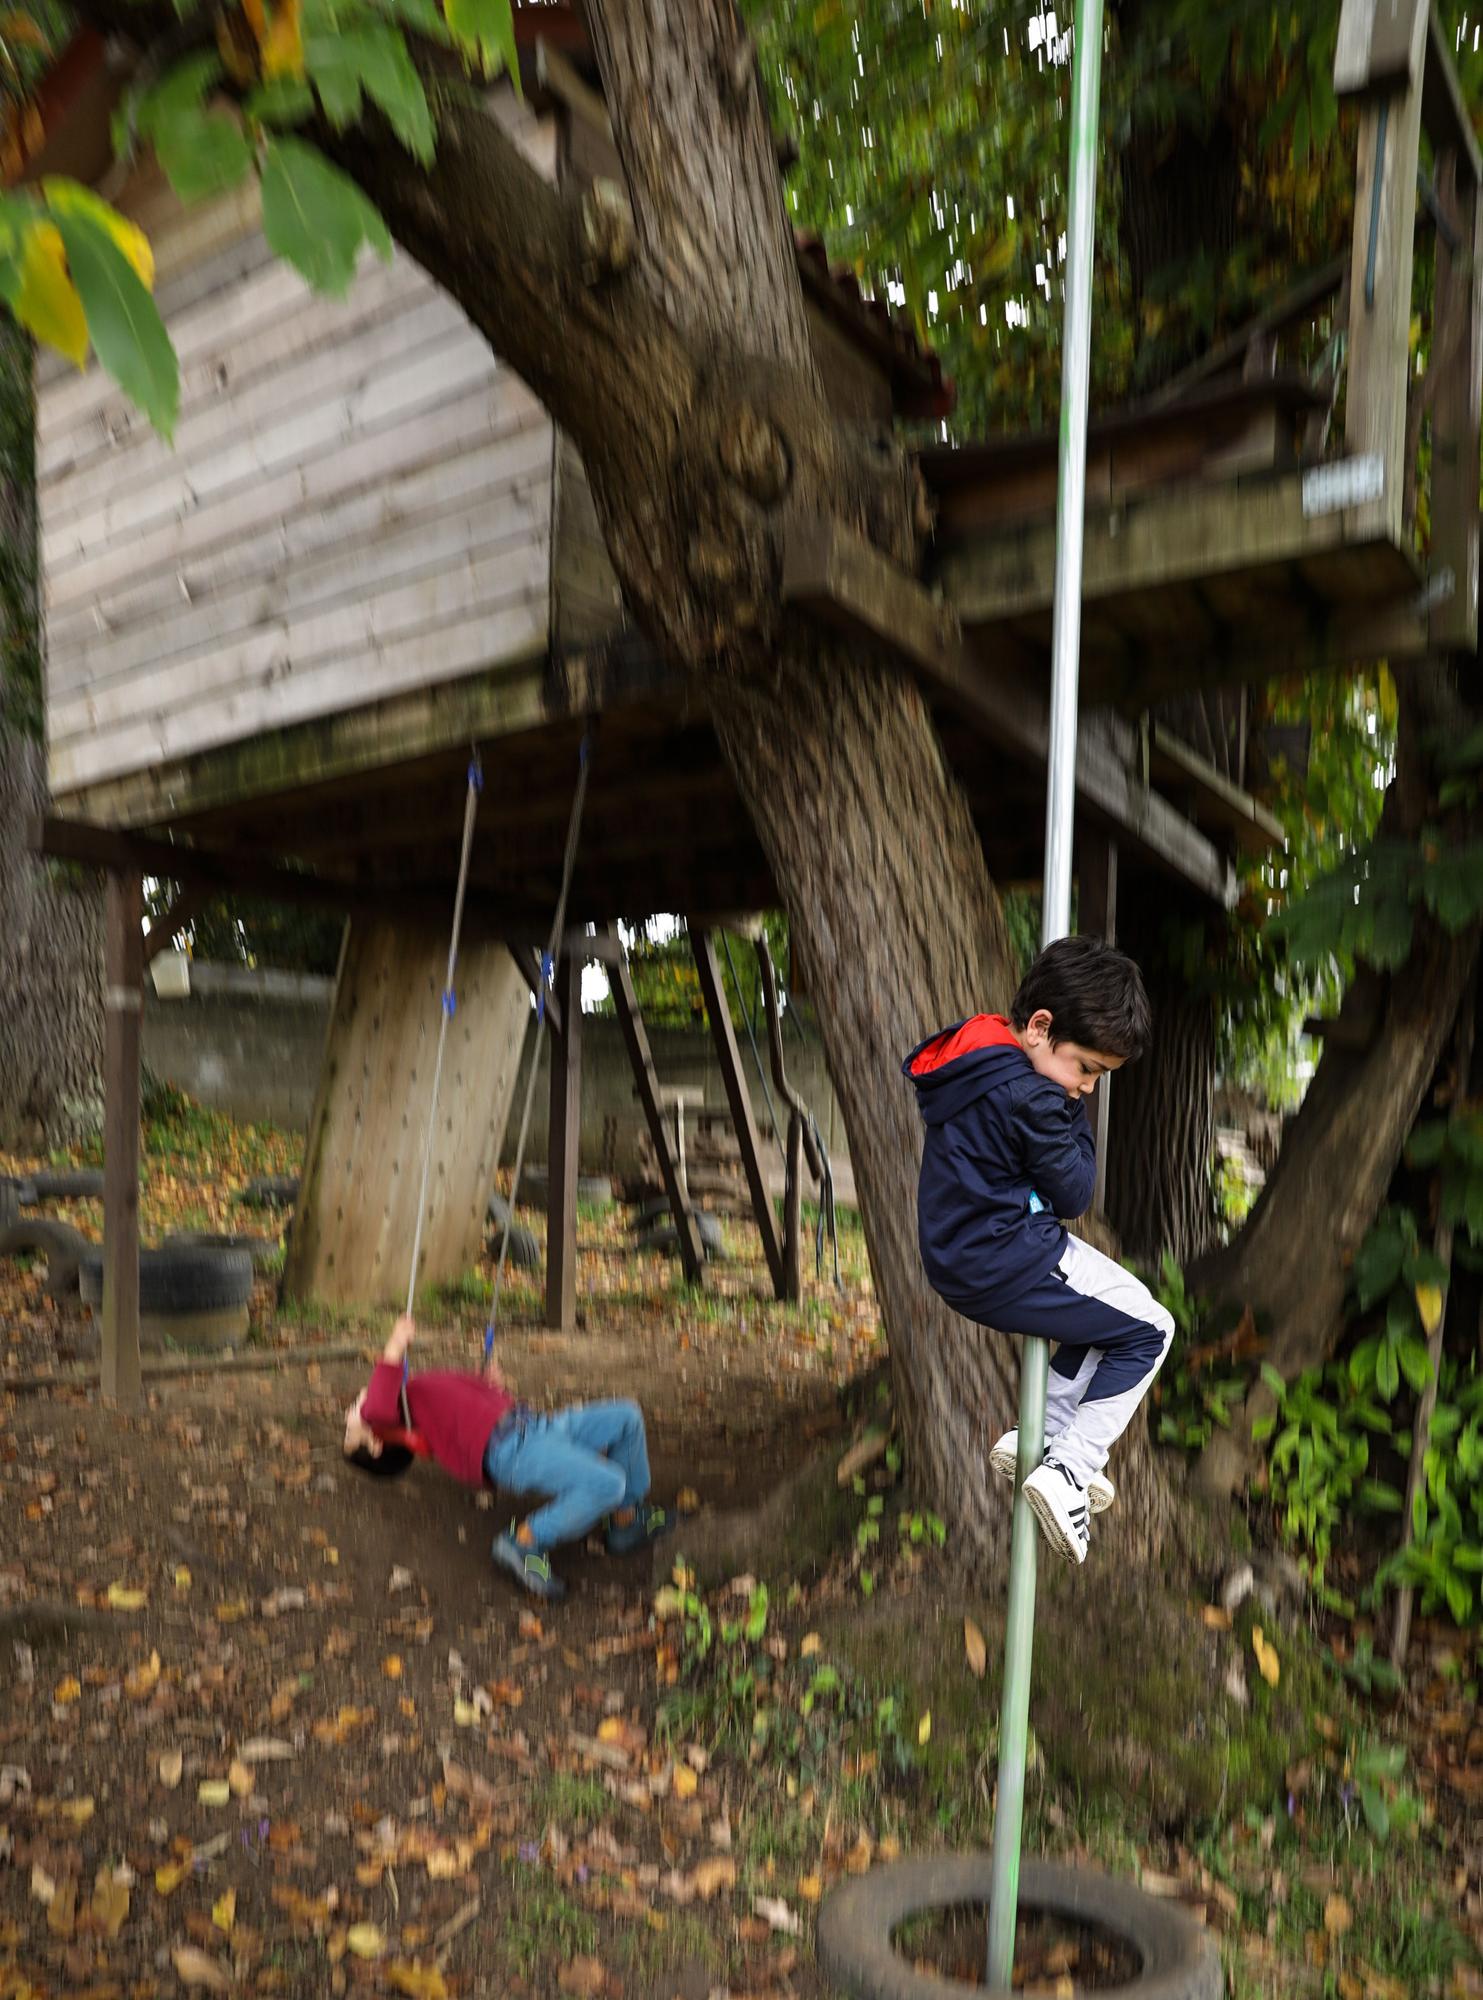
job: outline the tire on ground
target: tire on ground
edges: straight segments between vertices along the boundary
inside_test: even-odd
[[[243,1250],[250,1256],[255,1274],[260,1276],[266,1273],[278,1258],[280,1246],[276,1241],[265,1236],[253,1234],[181,1231],[163,1237],[160,1248],[168,1249]]]
[[[48,1270],[47,1286],[51,1296],[59,1298],[72,1294],[78,1289],[80,1262],[93,1247],[80,1232],[68,1224],[48,1218],[30,1217],[11,1221],[0,1228],[0,1258],[26,1254],[39,1254],[46,1258]]]
[[[521,1269],[536,1268],[541,1262],[540,1244],[532,1232],[517,1222],[512,1222],[509,1206],[497,1192],[489,1197],[487,1208],[488,1240],[491,1255],[498,1257],[504,1232],[509,1231],[508,1262]]]
[[[649,1227],[638,1237],[635,1247],[641,1253],[678,1254],[678,1234],[673,1220],[666,1220]],[[708,1211],[697,1209],[694,1213],[703,1250],[708,1261],[722,1261],[726,1255],[720,1224]]]
[[[240,1197],[244,1205],[257,1208],[291,1208],[296,1204],[299,1190],[299,1178],[292,1175],[266,1175],[256,1177],[247,1184]]]
[[[820,1911],[817,1935],[818,1963],[828,1979],[856,2000],[960,2000],[966,1989],[958,1980],[916,1970],[893,1946],[894,1933],[910,1916],[988,1903],[991,1859],[985,1854],[925,1857],[873,1869],[832,1892]],[[1115,1989],[1116,2000],[1221,2000],[1224,1990],[1219,1954],[1210,1935],[1179,1905],[1155,1898],[1094,1870],[1026,1860],[1021,1869],[1019,1907],[1105,1930],[1127,1942],[1142,1960],[1138,1975]]]
[[[33,1199],[41,1201],[54,1200],[99,1199],[104,1194],[104,1175],[102,1169],[73,1169],[56,1171],[42,1170],[27,1177],[35,1191]]]
[[[174,1247],[140,1252],[140,1338],[142,1347],[220,1349],[234,1345],[246,1335],[254,1277],[252,1258],[248,1251]],[[96,1307],[102,1304],[102,1254],[90,1253],[81,1259],[80,1284],[83,1303]]]

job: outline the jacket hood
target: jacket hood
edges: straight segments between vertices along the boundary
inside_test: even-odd
[[[1008,1020],[1004,1016],[980,1014],[939,1032],[920,1043],[905,1059],[901,1069],[916,1087],[921,1112],[928,1125],[937,1125],[961,1113],[970,1103],[1023,1076],[1030,1064]]]

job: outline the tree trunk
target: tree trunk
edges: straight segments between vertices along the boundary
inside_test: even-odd
[[[1211,1247],[1215,1231],[1212,1168],[1218,1023],[1214,1000],[1170,962],[1167,945],[1120,924],[1118,941],[1141,964],[1155,1023],[1149,1050],[1112,1080],[1108,1148],[1107,1215],[1126,1256],[1153,1266],[1167,1249],[1182,1266]]]
[[[1191,1273],[1194,1289],[1218,1302],[1250,1307],[1271,1326],[1265,1357],[1286,1381],[1327,1360],[1341,1332],[1349,1266],[1381,1206],[1453,1024],[1477,949],[1477,932],[1450,938],[1420,914],[1408,963],[1388,979],[1363,968],[1350,987],[1301,1108],[1287,1129],[1275,1168],[1241,1232]],[[1432,739],[1468,726],[1447,668],[1426,662],[1403,680],[1396,769],[1378,829],[1382,838],[1415,837],[1432,803],[1427,760]],[[1200,1464],[1200,1482],[1211,1492],[1230,1493],[1245,1475],[1253,1419],[1273,1406],[1270,1392],[1259,1382],[1228,1432],[1217,1431]]]
[[[921,694],[891,662],[801,623],[787,631],[775,686],[764,694],[743,685],[712,697],[720,740],[745,795],[759,803],[758,830],[787,901],[790,924],[802,947],[829,1065],[847,1125],[873,1273],[889,1333],[895,1394],[914,1482],[949,1525],[957,1552],[984,1567],[1006,1550],[1010,1513],[1004,1489],[987,1474],[987,1454],[998,1435],[1017,1421],[1020,1343],[964,1321],[938,1298],[924,1278],[917,1244],[915,1187],[923,1139],[913,1091],[899,1070],[902,1057],[926,1032],[979,1009],[1005,1007],[1015,984],[1007,935],[963,793],[947,771]],[[1119,1455],[1118,1477],[1144,1504],[1123,1508],[1107,1528],[1131,1554],[1156,1554],[1169,1519],[1168,1494],[1141,1421]],[[911,801],[911,812],[883,815],[882,800]]]
[[[33,858],[26,847],[29,824],[46,807],[45,756],[41,730],[41,667],[37,586],[32,361],[29,343],[7,315],[0,315],[0,994],[0,1147],[27,1152],[60,1145],[97,1130],[101,1122],[102,899],[94,883],[68,877]]]

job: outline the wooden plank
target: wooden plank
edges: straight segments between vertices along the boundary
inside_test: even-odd
[[[294,562],[280,556],[268,572],[196,602],[185,601],[177,589],[173,609],[160,609],[146,621],[135,619],[119,632],[110,604],[97,608],[108,629],[73,623],[73,639],[49,637],[48,690],[52,704],[85,691],[96,692],[128,676],[149,676],[172,660],[238,642],[272,624],[367,602],[368,598],[502,556],[517,564],[525,550],[547,547],[549,487],[544,477],[527,475],[514,484],[493,484],[478,501],[369,539],[337,547],[315,562]]]
[[[620,948],[618,957],[609,965],[609,982],[621,1031],[676,1230],[680,1262],[687,1283],[700,1287],[704,1281],[704,1256],[697,1225],[682,1188],[672,1135],[660,1101],[658,1080],[644,1023],[633,988],[630,971],[614,926],[607,926],[602,933]]]
[[[787,1297],[783,1251],[764,1166],[761,1143],[712,935],[692,922],[688,928],[699,980],[751,1198],[752,1207],[776,1297]]]
[[[1342,0],[1333,74],[1336,95],[1342,96],[1420,86],[1430,0]]]
[[[1350,280],[1345,418],[1346,449],[1355,458],[1377,457],[1382,468],[1383,488],[1375,506],[1385,537],[1398,543],[1404,534],[1405,446],[1417,174],[1421,125],[1420,70],[1412,82],[1393,85],[1362,102],[1358,116],[1357,169]],[[1402,0],[1403,6],[1418,5],[1422,0]]]
[[[535,998],[539,998],[542,988],[541,966],[543,945],[507,938],[505,944]],[[564,1023],[564,1012],[557,994],[548,988],[546,992],[546,1016],[557,1036],[562,1034]]]
[[[1460,151],[1463,174],[1476,185],[1483,179],[1483,156],[1455,65],[1453,47],[1449,47],[1436,8],[1429,8],[1427,41],[1422,78],[1424,124],[1437,155],[1454,150]]]
[[[180,889],[164,913],[151,924],[143,942],[142,963],[146,968],[188,927],[210,898],[199,886],[191,885]]]
[[[549,1077],[548,1167],[548,1215],[545,1325],[554,1330],[572,1332],[576,1325],[577,1201],[581,1118],[582,1021],[581,990],[584,961],[577,953],[567,951],[559,959],[554,982],[562,1020],[561,1030],[552,1032]]]
[[[359,437],[302,463],[287,465],[271,478],[253,479],[209,508],[194,509],[176,521],[161,523],[142,536],[122,540],[63,570],[49,569],[46,578],[48,609],[83,603],[116,585],[228,544],[243,534],[356,494],[388,477],[434,465],[443,457],[540,423],[539,406],[515,377],[505,370],[487,384],[383,430]]]
[[[275,582],[287,592],[312,591],[327,567],[364,555],[371,561],[385,544],[425,532],[437,535],[450,513],[478,511],[485,493],[504,491],[513,505],[532,505],[536,518],[549,518],[549,508],[538,500],[548,484],[550,426],[539,420],[494,436],[491,441],[362,488],[335,504],[285,515],[257,530],[179,563],[157,568],[137,580],[125,579],[96,597],[53,608],[47,623],[49,669],[83,648],[137,632],[161,630],[214,600],[225,610],[237,593]]]
[[[545,650],[549,597],[543,580],[494,609],[483,607],[461,621],[411,633],[378,651],[374,676],[367,675],[361,654],[341,655],[283,679],[271,665],[260,670],[249,685],[239,684],[223,702],[178,709],[102,737],[79,736],[71,745],[50,745],[52,791],[60,795],[151,764],[180,758],[419,688],[427,688],[504,661],[515,665]]]
[[[1283,845],[1286,835],[1282,823],[1253,797],[1232,783],[1211,763],[1161,723],[1152,724],[1150,774],[1179,788],[1187,788],[1193,796],[1192,809],[1198,824],[1217,826],[1233,833],[1244,852],[1260,855]]]
[[[127,1410],[140,1403],[139,1243],[140,1044],[142,1016],[142,877],[137,868],[111,869],[107,877],[105,923],[105,1032],[104,1233],[101,1350],[101,1392],[105,1400]]]
[[[173,491],[183,469],[210,464],[213,448],[283,425],[296,414],[316,412],[352,388],[427,348],[438,347],[460,335],[469,342],[477,339],[454,304],[425,286],[383,300],[362,320],[348,314],[342,301],[333,320],[316,320],[316,337],[289,344],[310,316],[304,314],[284,324],[277,364],[235,381],[226,360],[202,363],[202,378],[193,395],[182,393],[181,416],[172,442],[137,423],[72,433],[71,464],[42,478],[39,486],[47,529],[59,530],[98,511],[99,504],[125,484],[138,501],[141,521],[159,512],[152,496],[157,486]]]
[[[461,563],[433,567],[425,574],[365,595],[339,594],[329,602],[267,617],[242,635],[174,655],[157,664],[129,659],[102,662],[104,670],[53,691],[49,708],[49,739],[55,748],[77,737],[113,730],[139,716],[141,705],[170,714],[216,696],[235,696],[262,678],[287,680],[322,661],[353,655],[362,670],[361,700],[375,695],[377,659],[392,642],[483,610],[495,610],[546,586],[548,558],[545,536],[538,531],[491,550],[468,551]]]
[[[1437,185],[1442,208],[1452,224],[1458,247],[1451,249],[1443,232],[1437,234],[1432,366],[1437,370],[1432,419],[1431,502],[1431,570],[1434,577],[1452,571],[1453,593],[1428,614],[1429,638],[1434,649],[1472,653],[1477,645],[1479,584],[1480,399],[1483,395],[1483,201],[1477,177],[1454,149],[1438,158]]]
[[[1045,767],[1050,742],[1046,693],[1025,676],[1014,676],[975,657],[964,644],[951,611],[935,602],[917,582],[859,537],[829,522],[809,523],[789,534],[784,557],[783,596],[848,629],[864,632],[898,649],[946,700],[1019,761],[1041,773]],[[1135,846],[1227,907],[1235,893],[1229,864],[1190,822],[1138,783],[1124,759],[1117,726],[1106,717],[1085,716],[1078,731],[1077,780],[1079,796]]]

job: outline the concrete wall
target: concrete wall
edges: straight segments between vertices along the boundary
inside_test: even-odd
[[[292,1130],[305,1130],[312,1110],[327,1033],[333,981],[193,963],[189,999],[160,1000],[147,988],[143,1030],[144,1061],[151,1072],[202,1102],[248,1121],[270,1121]],[[644,1128],[618,1026],[613,1020],[588,1016],[583,1029],[582,1167],[587,1171],[631,1169]],[[724,1087],[707,1031],[652,1029],[650,1036],[660,1083],[704,1091],[706,1109],[726,1110]],[[848,1153],[843,1123],[817,1040],[801,1043],[790,1029],[784,1039],[790,1076],[813,1111],[832,1157],[842,1166]],[[526,1157],[536,1163],[546,1160],[548,1097],[544,1040]],[[761,1135],[773,1165],[781,1161],[771,1144],[767,1107],[744,1035],[742,1049]],[[512,1162],[532,1043],[529,1028],[504,1145],[506,1165]]]

